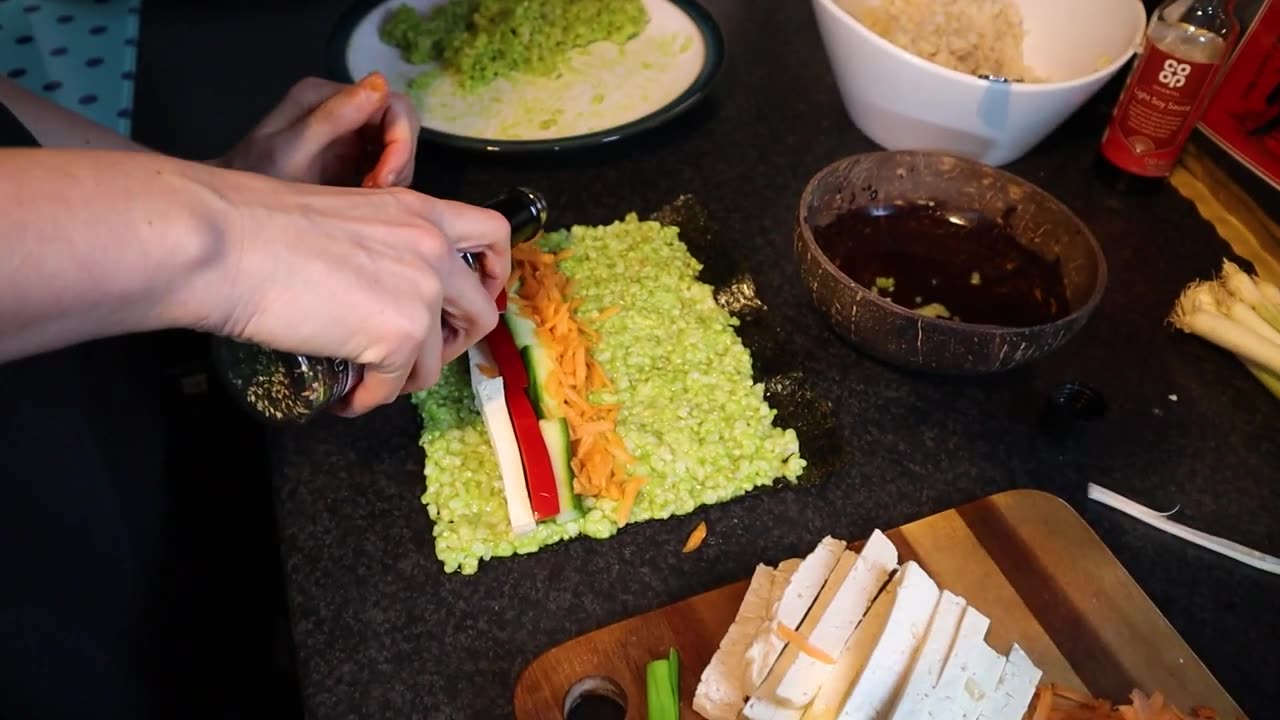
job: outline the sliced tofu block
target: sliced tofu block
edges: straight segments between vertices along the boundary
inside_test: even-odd
[[[765,565],[758,565],[733,622],[720,643],[710,662],[702,674],[693,699],[693,709],[708,720],[735,720],[742,709],[748,694],[743,686],[743,661],[745,653],[759,626],[765,622],[772,588],[775,583],[776,571]]]
[[[810,709],[817,710],[819,701],[826,692],[831,703],[824,702],[824,711],[814,713],[814,719],[829,720],[839,708],[838,720],[873,720],[884,713],[905,681],[911,660],[922,642],[940,597],[938,586],[917,563],[906,562],[876,602],[847,644],[835,671],[829,676]],[[872,618],[873,613],[885,615],[883,619]]]
[[[801,710],[810,703],[834,667],[834,659],[838,657],[858,624],[897,566],[897,550],[884,534],[877,530],[871,535],[860,554],[850,560],[848,550],[842,557],[798,631],[815,651],[828,657],[821,659],[801,650],[797,643],[788,643],[763,684],[753,695],[753,700],[758,696],[773,705]],[[752,706],[749,701],[743,713],[750,711]]]
[[[957,718],[954,709],[959,703],[972,670],[982,655],[982,648],[986,647],[983,639],[990,625],[990,620],[971,605],[964,609],[955,640],[945,662],[937,685],[925,698],[919,714],[913,717],[926,718]]]
[[[783,625],[793,629],[798,628],[847,547],[847,542],[828,537],[822,539],[813,551],[801,561],[771,611],[768,619],[759,629],[746,655],[748,692],[753,692],[762,684],[781,653],[786,643],[777,633],[778,626]]]
[[[1031,660],[1029,656],[1015,643],[1011,649],[994,692],[988,695],[977,720],[1021,720],[1032,702],[1037,687],[1043,673]]]
[[[506,403],[503,379],[499,377],[489,378],[480,370],[481,365],[496,369],[497,365],[486,344],[482,341],[469,348],[468,353],[471,380],[477,408],[480,412],[499,466],[510,524],[515,534],[520,535],[533,531],[536,525],[526,483],[521,455]]]
[[[958,632],[962,615],[966,606],[964,599],[947,590],[943,590],[924,640],[914,659],[906,682],[894,701],[892,710],[885,715],[890,720],[914,720],[921,717],[923,705],[927,696],[938,683],[943,667]]]

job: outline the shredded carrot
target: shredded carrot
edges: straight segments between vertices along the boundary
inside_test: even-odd
[[[1039,686],[1033,705],[1033,710],[1029,716],[1031,720],[1186,720],[1190,717],[1199,720],[1217,720],[1217,715],[1213,710],[1200,706],[1193,706],[1191,716],[1186,715],[1167,702],[1162,693],[1156,692],[1149,697],[1136,688],[1130,695],[1131,704],[1115,706],[1108,700],[1094,697],[1088,693],[1074,690],[1052,682]]]
[[[477,363],[477,368],[482,375],[489,379],[493,379],[500,376],[500,371],[495,367],[487,363]]]
[[[695,527],[687,539],[682,551],[687,554],[694,551],[701,545],[705,538],[707,533],[707,527],[705,521],[701,521]]]
[[[613,389],[613,384],[592,354],[592,349],[600,340],[600,334],[576,315],[584,301],[575,296],[573,283],[558,267],[559,262],[574,255],[572,247],[553,253],[544,252],[531,242],[513,247],[513,277],[518,278],[511,303],[518,305],[522,313],[534,320],[536,337],[548,350],[554,369],[544,383],[549,402],[568,421],[575,494],[618,500],[615,512],[620,526],[628,520],[644,479],[629,477],[628,468],[636,461],[617,432],[618,417],[622,408],[616,404],[593,405],[589,399],[593,392]],[[616,306],[594,314],[594,322],[601,322],[617,314],[622,309]]]
[[[588,437],[593,437],[609,431],[613,429],[613,423],[602,420],[588,423],[583,423],[576,428],[576,432],[585,439]]]
[[[627,483],[622,495],[618,509],[618,520],[619,526],[624,526],[629,518],[633,506],[637,495],[639,491],[648,480],[638,476],[633,478]]]
[[[785,642],[796,645],[800,652],[807,655],[824,664],[834,665],[836,660],[819,648],[813,645],[808,638],[799,632],[779,622],[775,631],[776,635]]]

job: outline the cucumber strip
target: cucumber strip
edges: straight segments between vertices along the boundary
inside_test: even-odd
[[[533,320],[520,313],[516,303],[511,303],[502,314],[502,319],[509,329],[517,347],[522,349],[536,343],[536,326]]]
[[[551,397],[547,390],[548,381],[555,369],[553,361],[544,347],[539,344],[534,344],[521,349],[521,355],[526,367],[528,378],[528,392],[530,399],[539,418],[556,418],[562,416],[559,400]]]
[[[559,499],[560,513],[555,517],[558,523],[564,523],[581,518],[583,514],[580,499],[573,490],[573,475],[571,465],[572,451],[567,420],[563,418],[545,418],[538,421],[539,427],[544,439],[555,477]]]

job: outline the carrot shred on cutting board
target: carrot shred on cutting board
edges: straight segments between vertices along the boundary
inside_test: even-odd
[[[813,645],[806,636],[784,624],[779,623],[774,631],[776,635],[785,642],[796,645],[800,652],[811,657],[824,664],[834,665],[836,660],[819,648]]]
[[[521,244],[512,249],[513,275],[519,278],[513,302],[521,312],[535,321],[535,334],[551,353],[555,369],[546,382],[547,395],[568,423],[572,453],[570,464],[574,474],[574,492],[580,495],[612,499],[618,502],[615,511],[619,526],[626,524],[645,479],[629,476],[628,469],[635,461],[616,429],[621,406],[617,404],[594,405],[588,400],[594,391],[613,389],[613,385],[590,351],[600,340],[600,334],[575,315],[583,300],[574,296],[572,281],[559,269],[558,262],[574,255],[572,247],[552,254],[529,244]],[[617,314],[621,308],[611,307],[595,315],[595,321],[600,322]]]
[[[1053,683],[1039,686],[1033,705],[1027,716],[1030,720],[1192,720],[1217,720],[1217,715],[1213,710],[1200,706],[1193,706],[1191,715],[1184,714],[1166,700],[1158,691],[1149,696],[1136,688],[1130,695],[1131,704],[1116,706],[1106,699],[1096,698],[1085,692],[1075,690]]]
[[[489,379],[493,379],[500,376],[500,371],[495,367],[487,363],[477,363],[477,368],[483,376]]]

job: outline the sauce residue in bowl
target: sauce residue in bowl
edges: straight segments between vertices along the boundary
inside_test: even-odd
[[[1047,260],[1020,243],[1006,224],[975,211],[952,210],[931,202],[860,206],[846,211],[827,224],[812,229],[818,247],[849,279],[907,309],[959,322],[1026,327],[1052,322],[1069,314],[1070,309],[1059,259]]]

